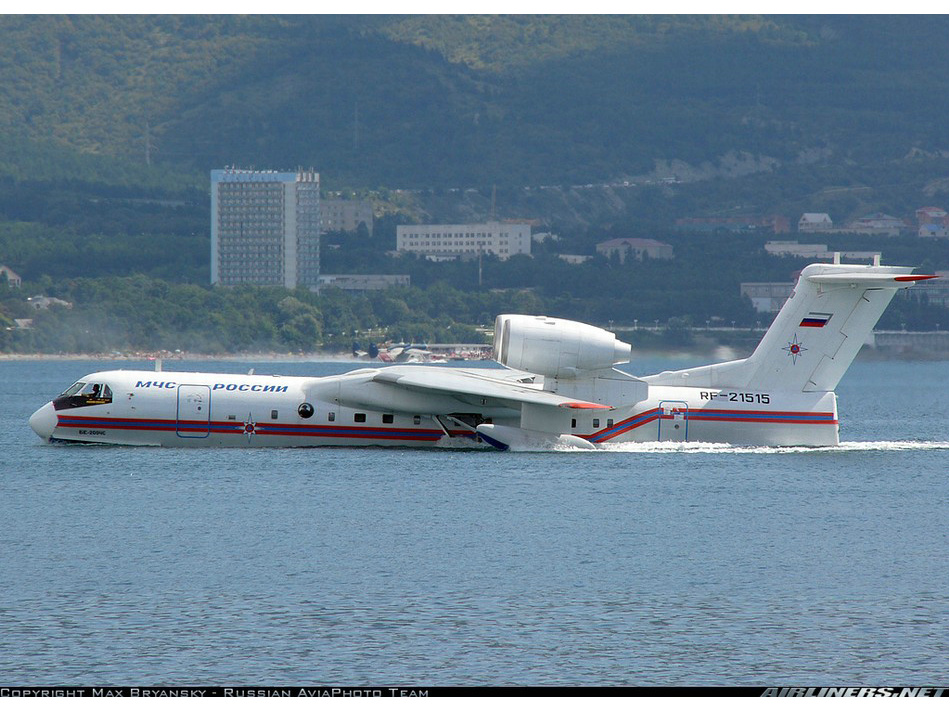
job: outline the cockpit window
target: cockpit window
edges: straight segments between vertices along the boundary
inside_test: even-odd
[[[71,386],[62,393],[61,396],[71,396],[77,393],[85,386],[85,382],[78,381]]]
[[[61,410],[89,406],[108,404],[113,401],[113,392],[108,384],[96,383],[77,382],[53,401],[54,409]]]
[[[89,399],[111,401],[112,397],[112,392],[110,387],[107,384],[91,383],[86,385],[80,392],[81,395],[85,396]]]

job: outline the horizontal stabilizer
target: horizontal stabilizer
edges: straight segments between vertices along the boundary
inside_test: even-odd
[[[820,274],[809,276],[808,281],[818,284],[849,285],[860,285],[866,288],[898,288],[906,285],[899,283],[913,282],[935,278],[939,275],[914,275],[910,274],[896,275],[880,275],[871,273],[849,272],[834,274]]]

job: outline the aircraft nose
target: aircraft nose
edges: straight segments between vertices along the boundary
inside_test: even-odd
[[[50,402],[36,411],[29,419],[29,423],[31,427],[38,436],[44,440],[49,440],[53,432],[58,420],[52,403]]]

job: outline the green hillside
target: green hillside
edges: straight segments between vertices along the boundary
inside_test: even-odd
[[[134,164],[166,165],[203,177],[212,165],[318,166],[329,185],[413,187],[540,184],[600,181],[651,172],[655,160],[714,161],[733,150],[785,162],[812,161],[863,166],[902,158],[910,152],[947,150],[947,16],[782,17],[544,16],[293,17],[3,16],[0,20],[0,126],[4,139],[67,147],[83,154],[120,157]],[[23,159],[4,150],[0,163],[29,175]]]

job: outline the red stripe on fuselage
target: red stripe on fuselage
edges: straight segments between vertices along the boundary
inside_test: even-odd
[[[330,438],[435,441],[445,435],[441,429],[419,429],[325,425],[268,422],[256,424],[252,434],[263,436],[313,437]],[[247,435],[243,421],[182,421],[163,419],[146,419],[81,416],[58,416],[58,426],[66,428],[109,429],[136,431],[205,433]],[[472,435],[468,430],[449,430],[449,436],[456,437]]]
[[[676,412],[685,414],[687,420],[713,422],[772,423],[782,423],[794,425],[838,425],[833,413],[823,412],[745,410],[721,410],[683,409]],[[658,409],[644,411],[594,433],[580,436],[591,441],[604,442],[660,419],[671,420],[675,417],[671,414],[661,414]]]

